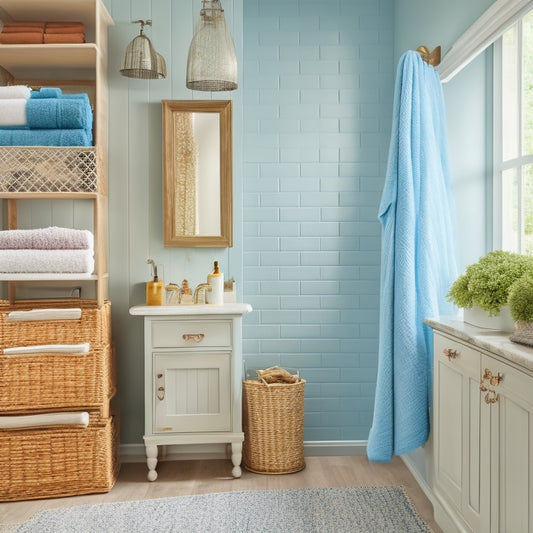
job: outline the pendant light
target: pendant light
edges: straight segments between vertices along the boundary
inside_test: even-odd
[[[159,54],[154,49],[149,38],[144,33],[144,25],[152,25],[152,20],[137,20],[132,23],[141,25],[140,34],[133,39],[129,44],[126,50],[120,71],[121,74],[126,77],[142,79],[161,79],[166,77],[166,66],[164,58]]]
[[[202,91],[227,91],[237,89],[237,63],[234,43],[227,27],[223,9],[219,0],[202,0],[203,6],[196,24],[188,55],[186,86],[190,89]]]

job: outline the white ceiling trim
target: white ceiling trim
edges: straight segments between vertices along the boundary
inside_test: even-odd
[[[459,72],[489,46],[493,44],[509,27],[526,13],[533,8],[533,0],[496,0],[481,16],[452,46],[446,54],[437,69],[439,73],[442,83],[448,82]]]

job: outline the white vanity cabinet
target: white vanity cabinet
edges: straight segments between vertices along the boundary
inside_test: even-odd
[[[242,360],[242,315],[251,311],[251,306],[247,304],[226,304],[221,306],[209,305],[185,306],[135,306],[130,309],[130,314],[144,316],[145,354],[145,433],[144,438],[150,482],[157,479],[158,446],[177,444],[196,444],[225,443],[231,445],[232,475],[238,478],[241,474],[242,444],[244,437],[241,420]]]
[[[510,342],[507,335],[460,325],[455,330],[447,324],[427,322],[434,328],[434,398],[433,421],[434,455],[434,491],[440,505],[435,512],[436,522],[443,526],[452,522],[457,531],[487,533],[533,533],[533,350]],[[442,511],[448,516],[438,516]]]

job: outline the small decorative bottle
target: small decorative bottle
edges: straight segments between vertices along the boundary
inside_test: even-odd
[[[207,303],[209,304],[222,305],[224,302],[224,276],[222,272],[220,272],[218,265],[218,261],[214,261],[214,271],[207,276],[207,282],[211,287],[211,291],[207,291],[206,294]]]
[[[184,279],[182,282],[181,294],[180,303],[182,305],[192,305],[194,304],[192,292],[191,288],[189,287],[188,280]]]
[[[146,283],[146,305],[164,305],[165,301],[165,293],[163,284],[163,280],[159,280],[157,272],[157,267],[152,259],[148,259],[147,263],[152,265],[153,275],[153,281]]]

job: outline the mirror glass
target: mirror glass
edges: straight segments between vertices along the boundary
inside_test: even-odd
[[[185,246],[232,247],[232,101],[192,101],[162,100],[163,122],[163,203],[164,215],[163,226],[164,246],[169,247]]]

